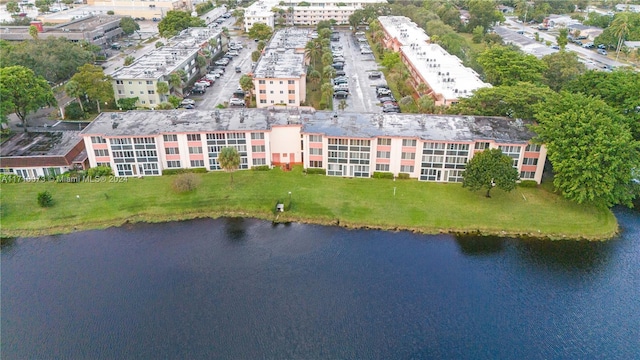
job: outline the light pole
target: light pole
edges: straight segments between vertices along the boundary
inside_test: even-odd
[[[291,195],[292,195],[291,191],[288,192],[289,198],[289,206],[291,203]]]

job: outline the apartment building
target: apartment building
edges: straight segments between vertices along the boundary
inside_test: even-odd
[[[90,15],[79,19],[74,20],[61,24],[50,26],[46,26],[40,21],[32,21],[31,25],[35,26],[38,31],[38,37],[42,39],[50,37],[59,37],[64,38],[72,42],[78,42],[85,41],[92,44],[104,47],[115,39],[123,34],[120,24],[121,16]],[[30,26],[3,26],[0,32],[0,39],[8,41],[24,41],[33,39],[29,32]]]
[[[166,102],[169,94],[158,94],[157,87],[158,82],[169,82],[170,74],[182,70],[187,74],[187,78],[181,86],[172,87],[170,93],[181,94],[184,86],[193,81],[200,75],[201,70],[197,62],[197,57],[205,54],[205,50],[213,54],[220,52],[224,44],[221,30],[205,28],[190,28],[184,30],[178,35],[168,40],[166,45],[140,57],[133,64],[121,68],[110,74],[114,91],[115,99],[138,97],[137,106],[153,109],[162,102]],[[210,44],[211,39],[216,39],[215,47]]]
[[[471,96],[476,89],[486,87],[491,87],[491,85],[482,81],[479,76],[473,69],[465,67],[459,58],[450,54],[437,44],[432,44],[428,35],[407,17],[399,16],[380,16],[379,20],[385,35],[383,41],[387,48],[399,53],[402,61],[407,67],[411,76],[412,83],[416,91],[421,84],[425,84],[427,88],[426,94],[430,95],[438,106],[449,106],[456,103],[460,98]]]
[[[308,29],[290,28],[285,28],[276,32],[265,49],[255,68],[253,80],[256,94],[257,107],[262,108],[276,105],[297,106],[306,99],[306,70],[304,48],[309,39],[310,33]]]
[[[37,132],[31,131],[17,134],[3,143],[0,152],[0,173],[7,174],[14,174],[29,180],[38,179],[42,177],[56,176],[73,169],[85,169],[89,167],[89,163],[85,149],[85,144],[79,131],[51,131]]]
[[[251,28],[252,25],[258,22],[265,23],[273,28],[275,19],[273,9],[278,8],[285,11],[285,16],[293,19],[292,23],[296,25],[316,25],[321,21],[330,20],[334,20],[339,24],[348,24],[349,17],[355,11],[363,8],[368,5],[386,3],[386,0],[344,0],[340,1],[332,0],[287,1],[282,2],[278,0],[263,0],[255,3],[245,9],[245,31]]]
[[[168,11],[175,10],[192,10],[193,8],[191,0],[111,0],[86,0],[86,4],[94,7],[107,8],[113,11],[117,15],[125,15],[135,17],[144,17],[148,19],[157,18],[163,18]]]
[[[289,166],[300,164],[307,168],[325,168],[327,176],[354,177],[371,177],[375,171],[390,172],[397,176],[401,173],[423,181],[448,182],[461,182],[466,163],[478,152],[488,148],[498,148],[511,157],[522,179],[540,181],[546,157],[546,147],[530,143],[534,134],[527,129],[529,122],[495,117],[485,117],[413,114],[370,114],[317,111],[310,108],[284,108],[276,106],[264,109],[222,109],[214,111],[131,111],[124,113],[102,113],[82,131],[90,166],[109,165],[118,176],[160,175],[164,169],[181,168],[205,168],[212,171],[221,169],[216,159],[222,148],[229,146],[235,147],[241,155],[241,170],[260,165]]]

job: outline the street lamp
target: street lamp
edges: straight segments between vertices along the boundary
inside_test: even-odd
[[[291,203],[291,195],[292,195],[291,191],[288,192],[289,198],[289,203]]]

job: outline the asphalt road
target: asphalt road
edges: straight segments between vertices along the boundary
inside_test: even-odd
[[[386,84],[384,78],[374,80],[368,79],[368,74],[372,71],[378,70],[379,67],[375,60],[373,54],[361,54],[359,45],[355,36],[349,30],[340,30],[340,42],[331,42],[331,45],[339,44],[342,46],[345,60],[345,65],[344,70],[349,81],[349,89],[350,95],[346,101],[347,105],[344,111],[364,113],[377,113],[381,112],[381,108],[378,103],[375,91],[375,86],[381,84]],[[334,99],[333,109],[338,110],[340,100]]]

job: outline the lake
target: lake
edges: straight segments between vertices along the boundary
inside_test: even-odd
[[[522,240],[487,237],[482,238],[359,230],[298,224],[277,225],[255,219],[221,218],[157,224],[142,224],[56,236],[3,240],[1,259],[1,359],[160,359],[251,359],[258,358],[337,359],[577,359],[640,359],[640,215],[621,208],[615,212],[624,230],[619,238],[606,242]]]

